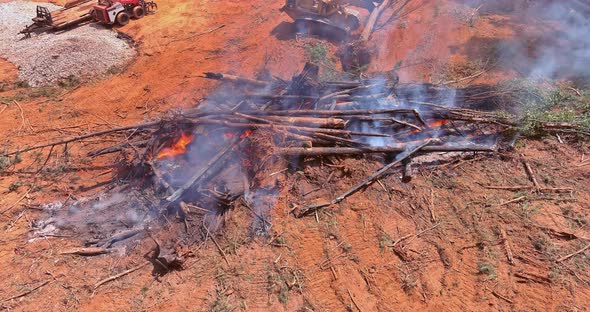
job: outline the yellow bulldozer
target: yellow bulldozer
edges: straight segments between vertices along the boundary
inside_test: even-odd
[[[297,32],[299,33],[317,35],[326,35],[340,38],[344,38],[360,27],[360,16],[359,12],[346,6],[352,1],[340,0],[286,0],[285,5],[280,9],[294,20]]]

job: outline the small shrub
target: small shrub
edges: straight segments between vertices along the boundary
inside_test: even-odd
[[[580,94],[583,96],[574,96],[571,90],[567,86],[542,83],[528,79],[513,79],[502,83],[498,85],[499,91],[507,93],[507,99],[515,104],[514,111],[519,115],[520,121],[520,129],[522,134],[527,137],[543,137],[547,132],[543,125],[549,123],[566,123],[574,125],[578,128],[580,133],[590,133],[590,96],[585,92]]]
[[[37,88],[31,91],[29,95],[31,98],[46,97],[51,97],[57,95],[58,91],[58,89],[50,87],[40,87],[42,88]]]
[[[122,72],[122,69],[120,67],[116,66],[112,65],[114,66],[109,67],[109,68],[106,73],[108,74],[106,75],[116,75]]]
[[[538,233],[532,238],[533,242],[533,247],[538,251],[542,252],[546,252],[549,248],[550,243],[550,239],[543,233]]]
[[[22,182],[18,181],[11,183],[8,188],[9,193],[10,192],[14,192],[18,191],[18,190],[23,184]]]
[[[320,79],[324,81],[337,79],[338,76],[335,62],[330,55],[330,51],[328,45],[322,42],[317,42],[315,43],[310,43],[305,45],[305,54],[308,62],[318,65],[321,69],[320,74]]]
[[[59,81],[58,84],[60,87],[65,88],[75,87],[79,85],[80,85],[80,80],[74,75],[70,75],[64,79]]]
[[[329,51],[328,47],[325,43],[321,42],[311,43],[305,46],[305,52],[307,57],[310,62],[320,65],[326,62],[328,58]]]
[[[3,172],[11,165],[10,158],[4,156],[0,156],[0,172]]]
[[[277,295],[278,299],[282,304],[286,304],[288,300],[289,289],[286,284],[283,278],[280,273],[274,272],[269,272],[267,277],[268,287],[268,291]]]
[[[483,275],[487,275],[487,279],[495,279],[496,277],[496,273],[494,268],[493,265],[487,262],[480,262],[478,265],[478,273]]]
[[[379,245],[381,252],[384,252],[386,249],[387,248],[392,245],[394,241],[387,235],[388,234],[382,233],[379,238]]]
[[[234,310],[234,309],[230,302],[228,297],[224,295],[218,295],[216,299],[213,303],[211,307],[211,311],[216,312],[230,312]]]
[[[8,157],[4,156],[0,156],[0,172],[3,172],[10,167],[14,165],[18,164],[22,162],[22,158],[20,154],[17,153],[13,158]]]
[[[29,88],[30,86],[28,82],[27,81],[23,81],[19,80],[14,83],[15,88]]]

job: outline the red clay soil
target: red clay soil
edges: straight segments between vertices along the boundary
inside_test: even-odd
[[[63,155],[46,163],[52,174],[35,173],[47,154],[24,154],[21,162],[0,175],[0,231],[0,301],[23,293],[21,298],[0,302],[3,308],[21,311],[56,310],[109,311],[186,311],[295,311],[526,310],[578,311],[587,309],[590,298],[589,256],[583,253],[561,262],[555,261],[584,247],[590,237],[587,214],[590,197],[590,166],[580,166],[590,153],[587,143],[561,144],[551,138],[540,141],[521,141],[515,151],[500,156],[468,158],[421,169],[411,184],[402,184],[396,173],[339,204],[308,218],[296,219],[288,212],[303,198],[331,199],[381,167],[380,159],[334,159],[301,167],[300,171],[277,174],[267,183],[281,186],[270,215],[273,225],[270,239],[252,238],[249,234],[252,215],[247,209],[235,210],[218,242],[228,258],[226,263],[211,240],[194,250],[186,269],[154,279],[149,265],[94,290],[94,283],[145,262],[143,256],[154,244],[147,239],[125,255],[104,255],[86,258],[60,254],[61,250],[81,244],[73,237],[49,237],[28,241],[36,219],[42,216],[36,205],[99,193],[114,175],[115,155],[86,161],[83,152],[114,142],[93,139],[72,146],[66,167]],[[15,68],[0,60],[0,80],[11,86],[0,92],[0,130],[3,150],[12,150],[38,143],[121,125],[130,125],[160,116],[171,109],[195,106],[202,98],[214,91],[218,83],[196,77],[205,71],[228,72],[253,77],[264,69],[286,79],[303,68],[305,45],[317,39],[294,40],[280,24],[290,20],[278,10],[284,1],[176,1],[159,1],[159,12],[118,29],[135,40],[140,55],[125,68],[118,69],[110,77],[73,88],[47,88],[35,91],[18,85]],[[508,13],[494,12],[479,16],[475,7],[452,1],[414,1],[408,14],[378,29],[372,39],[378,50],[371,69],[389,69],[402,60],[401,81],[450,82],[478,72],[488,56],[485,44],[517,35]],[[575,191],[562,194],[485,189],[485,185],[513,186],[530,185],[519,154],[530,164],[542,186],[571,188]],[[505,68],[496,68],[461,83],[497,81],[518,74]],[[283,170],[283,163],[278,162],[267,173]],[[509,264],[507,245],[514,260]]]
[[[0,59],[0,84],[8,84],[11,82],[15,81],[17,78],[18,72],[15,66],[11,63],[6,61],[7,60]]]

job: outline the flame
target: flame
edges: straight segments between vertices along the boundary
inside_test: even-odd
[[[252,136],[253,131],[250,129],[246,129],[248,130],[245,130],[243,134],[240,137],[240,139],[243,139],[250,136],[251,134]]]
[[[426,122],[428,126],[428,128],[436,128],[441,127],[446,124],[450,122],[450,120],[446,119],[434,119],[436,120],[428,121]],[[417,133],[427,129],[427,128],[423,126],[421,128],[423,129],[419,130],[413,130],[412,133]]]
[[[254,132],[250,129],[246,129],[239,137],[241,139],[245,139],[245,138],[250,136]],[[235,136],[239,134],[239,132],[234,133],[230,132],[227,132],[223,134],[226,139],[231,139],[235,137]]]
[[[158,155],[157,155],[156,159],[169,158],[186,153],[186,149],[188,145],[192,142],[194,138],[194,134],[192,133],[183,132],[176,142],[172,146],[162,149]]]

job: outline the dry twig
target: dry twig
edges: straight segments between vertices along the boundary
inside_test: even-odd
[[[495,205],[495,207],[498,207],[507,205],[513,203],[522,201],[527,199],[527,196],[523,196],[525,195],[519,197],[508,201],[500,204]]]
[[[15,207],[24,199],[26,198],[33,188],[35,186],[33,186],[27,190],[16,202],[8,207],[2,211],[1,210],[0,215],[2,215]]]
[[[355,300],[349,289],[347,289],[347,291],[350,297],[352,302],[357,309],[361,312],[363,311],[359,306]]]
[[[211,234],[207,226],[203,223],[203,227],[206,231],[208,235],[212,240],[215,245],[222,256],[225,262],[229,265],[230,263],[225,253],[221,247],[218,243],[216,239]]]
[[[524,155],[521,154],[522,162],[525,168],[525,170],[527,174],[533,183],[536,189],[541,189],[541,187],[535,176],[535,175],[529,163],[524,159]]]
[[[436,215],[434,209],[434,192],[431,188],[430,193],[430,199],[429,208],[432,222],[436,222],[437,220]]]
[[[147,123],[117,128],[95,132],[67,139],[39,145],[29,147],[11,152],[0,155],[3,156],[9,156],[47,147],[66,144],[73,142],[82,140],[87,138],[99,136],[107,134],[112,133],[130,130],[137,129],[143,129],[153,127],[159,125],[160,121],[155,122]]]
[[[491,292],[492,294],[498,298],[503,300],[511,304],[514,302],[510,299],[500,294],[496,291],[495,290]]]
[[[94,256],[108,253],[109,251],[110,250],[104,248],[98,247],[84,247],[82,248],[76,248],[63,251],[59,254],[64,255],[71,255],[90,256]]]
[[[581,249],[575,252],[558,259],[556,262],[559,263],[567,260],[571,258],[584,252],[589,249],[590,249],[590,244],[587,245]]]
[[[19,131],[25,128],[26,127],[26,123],[24,115],[24,111],[18,102],[16,101],[17,100],[13,101],[17,106],[20,112],[21,122],[21,126],[19,127]]]
[[[515,264],[511,246],[506,232],[504,228],[500,228],[500,235],[503,242],[506,253],[507,258],[510,264],[513,265]]]
[[[151,263],[149,261],[135,267],[104,279],[98,282],[94,285],[94,289],[96,289],[105,284],[112,281],[131,273],[140,269]]]
[[[19,294],[12,296],[1,301],[2,302],[6,302],[15,299],[23,297],[46,285],[52,282],[52,280],[48,280],[29,290],[23,292]]]

